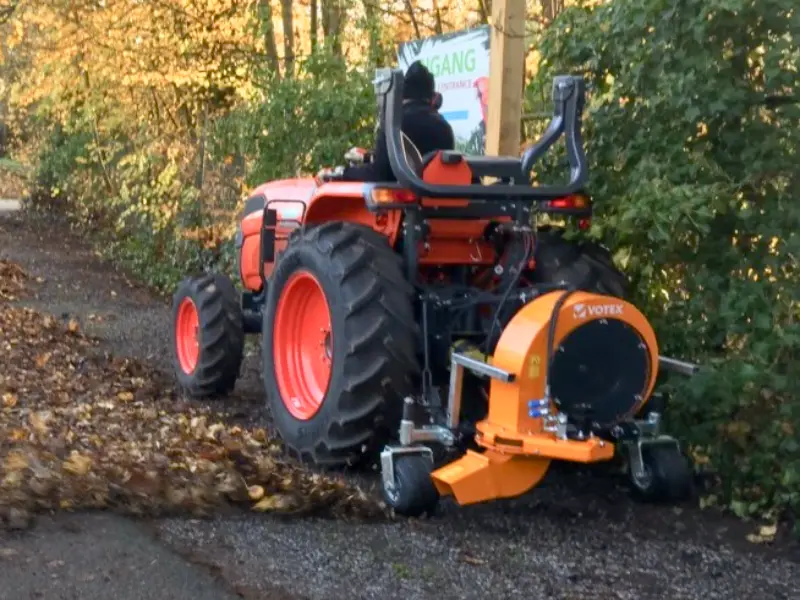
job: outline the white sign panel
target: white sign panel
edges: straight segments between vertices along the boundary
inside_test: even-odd
[[[399,45],[398,56],[399,67],[405,72],[412,63],[419,60],[433,73],[436,83],[436,90],[442,94],[443,101],[440,112],[453,128],[457,149],[468,154],[484,154],[490,61],[490,27],[484,26],[470,30],[408,42]]]

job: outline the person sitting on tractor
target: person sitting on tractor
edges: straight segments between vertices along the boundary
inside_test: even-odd
[[[405,75],[403,94],[403,109],[401,130],[412,141],[422,156],[437,150],[453,150],[455,146],[454,134],[450,125],[438,111],[434,76],[421,62],[417,61],[410,66]],[[376,134],[376,139],[371,162],[344,168],[336,179],[343,181],[393,182],[397,180],[390,165],[385,132],[382,123]],[[324,169],[317,176],[317,180],[324,181],[331,170]]]

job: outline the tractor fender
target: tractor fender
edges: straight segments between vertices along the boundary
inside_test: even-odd
[[[398,235],[401,218],[400,210],[389,210],[379,213],[368,210],[366,205],[365,196],[367,192],[367,185],[362,182],[330,182],[316,188],[308,202],[305,216],[304,224],[308,225],[339,221],[359,224],[370,228],[384,235],[389,239],[390,245],[394,245]]]

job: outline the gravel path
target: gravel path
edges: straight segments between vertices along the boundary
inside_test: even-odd
[[[61,515],[56,518],[42,518],[31,531],[16,535],[0,534],[0,600],[40,599],[45,600],[161,600],[191,598],[195,600],[226,600],[236,598],[226,582],[207,569],[191,563],[161,543],[138,523],[110,515]]]
[[[0,199],[0,214],[14,212],[20,210],[21,206],[21,202],[17,200],[5,199]]]
[[[615,479],[563,468],[550,474],[544,485],[522,499],[460,509],[446,502],[441,516],[431,520],[362,525],[316,520],[286,520],[240,513],[205,521],[174,519],[145,523],[109,516],[82,515],[45,521],[31,534],[0,542],[0,598],[102,598],[97,578],[87,582],[78,577],[86,568],[53,576],[46,566],[54,560],[71,561],[58,525],[78,517],[81,529],[78,539],[95,553],[79,557],[102,578],[109,568],[124,568],[128,583],[116,598],[240,597],[300,600],[390,599],[577,598],[590,594],[605,599],[721,599],[740,598],[791,599],[800,597],[800,549],[789,541],[774,547],[749,545],[744,538],[752,529],[741,522],[689,507],[656,507],[633,504]],[[59,315],[78,317],[88,333],[105,338],[111,351],[150,359],[156,365],[168,369],[169,307],[165,300],[154,297],[101,262],[62,225],[40,223],[7,216],[0,219],[0,257],[15,260],[35,276],[45,278],[30,306]],[[265,421],[255,354],[250,356],[234,395],[225,402],[248,420]],[[4,560],[21,561],[24,555],[38,569],[8,570]],[[147,564],[147,576],[137,577],[139,566]],[[65,558],[48,558],[60,547]],[[376,477],[366,477],[367,485],[377,485]],[[37,549],[56,544],[50,554]],[[4,558],[2,547],[14,550]]]

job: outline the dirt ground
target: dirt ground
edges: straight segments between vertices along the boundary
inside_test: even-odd
[[[238,511],[208,520],[185,519],[131,520],[106,513],[44,516],[29,532],[0,533],[0,600],[80,598],[247,598],[336,600],[375,599],[580,598],[589,595],[606,599],[723,599],[738,598],[791,599],[800,597],[800,549],[795,542],[779,539],[772,545],[753,545],[744,540],[755,526],[692,507],[656,507],[633,503],[617,480],[596,474],[562,469],[549,474],[545,484],[523,498],[461,509],[445,501],[442,513],[433,519],[374,524],[355,524],[331,520],[278,518]],[[169,305],[102,262],[62,224],[40,222],[18,215],[0,215],[0,256],[21,264],[31,275],[45,279],[25,305],[68,319],[75,316],[88,334],[101,337],[109,351],[151,361],[158,368],[169,369]],[[224,403],[242,419],[267,425],[255,353],[252,349],[236,391]],[[364,484],[377,488],[377,475],[364,478]]]

